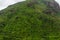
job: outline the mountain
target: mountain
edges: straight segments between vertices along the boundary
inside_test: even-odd
[[[14,4],[15,5],[11,5],[7,8],[1,11],[0,12],[0,40],[60,40],[60,14],[59,10],[60,12],[60,7],[58,3],[53,0],[26,0],[26,1]]]

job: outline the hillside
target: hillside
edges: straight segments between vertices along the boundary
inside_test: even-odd
[[[60,14],[59,16],[60,12],[59,13],[60,9],[60,6],[57,4],[58,3],[53,0],[27,0],[23,2],[22,2],[12,5],[5,9],[1,11],[0,12],[0,40],[60,40]]]

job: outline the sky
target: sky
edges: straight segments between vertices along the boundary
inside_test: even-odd
[[[24,0],[0,0],[0,10],[7,8],[8,6],[16,3],[19,2],[26,1]],[[60,5],[60,0],[54,0],[57,1]]]
[[[26,1],[24,0],[0,0],[0,10],[7,8],[8,6],[16,3],[19,2]]]
[[[54,0],[59,3],[60,6],[60,0]]]

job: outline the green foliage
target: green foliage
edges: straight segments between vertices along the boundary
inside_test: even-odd
[[[60,17],[58,17],[57,15],[49,15],[45,13],[43,11],[46,11],[46,9],[49,9],[49,7],[46,6],[46,4],[44,4],[45,3],[39,0],[40,2],[38,4],[32,4],[33,5],[33,7],[31,7],[27,5],[28,3],[25,2],[18,3],[12,6],[9,6],[9,7],[3,10],[0,13],[2,14],[0,15],[0,40],[60,40],[60,19],[59,19]],[[41,3],[40,3],[41,2]]]

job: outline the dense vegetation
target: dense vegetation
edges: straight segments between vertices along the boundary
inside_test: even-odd
[[[60,17],[58,16],[60,12],[56,10],[58,10],[54,5],[54,7],[48,4],[47,6],[46,2],[51,2],[49,1],[45,0],[47,1],[41,0],[34,0],[36,1],[32,0],[34,1],[30,0],[32,1],[26,0],[28,1],[21,2],[8,7],[9,8],[3,9],[5,10],[0,11],[0,40],[60,40]]]

